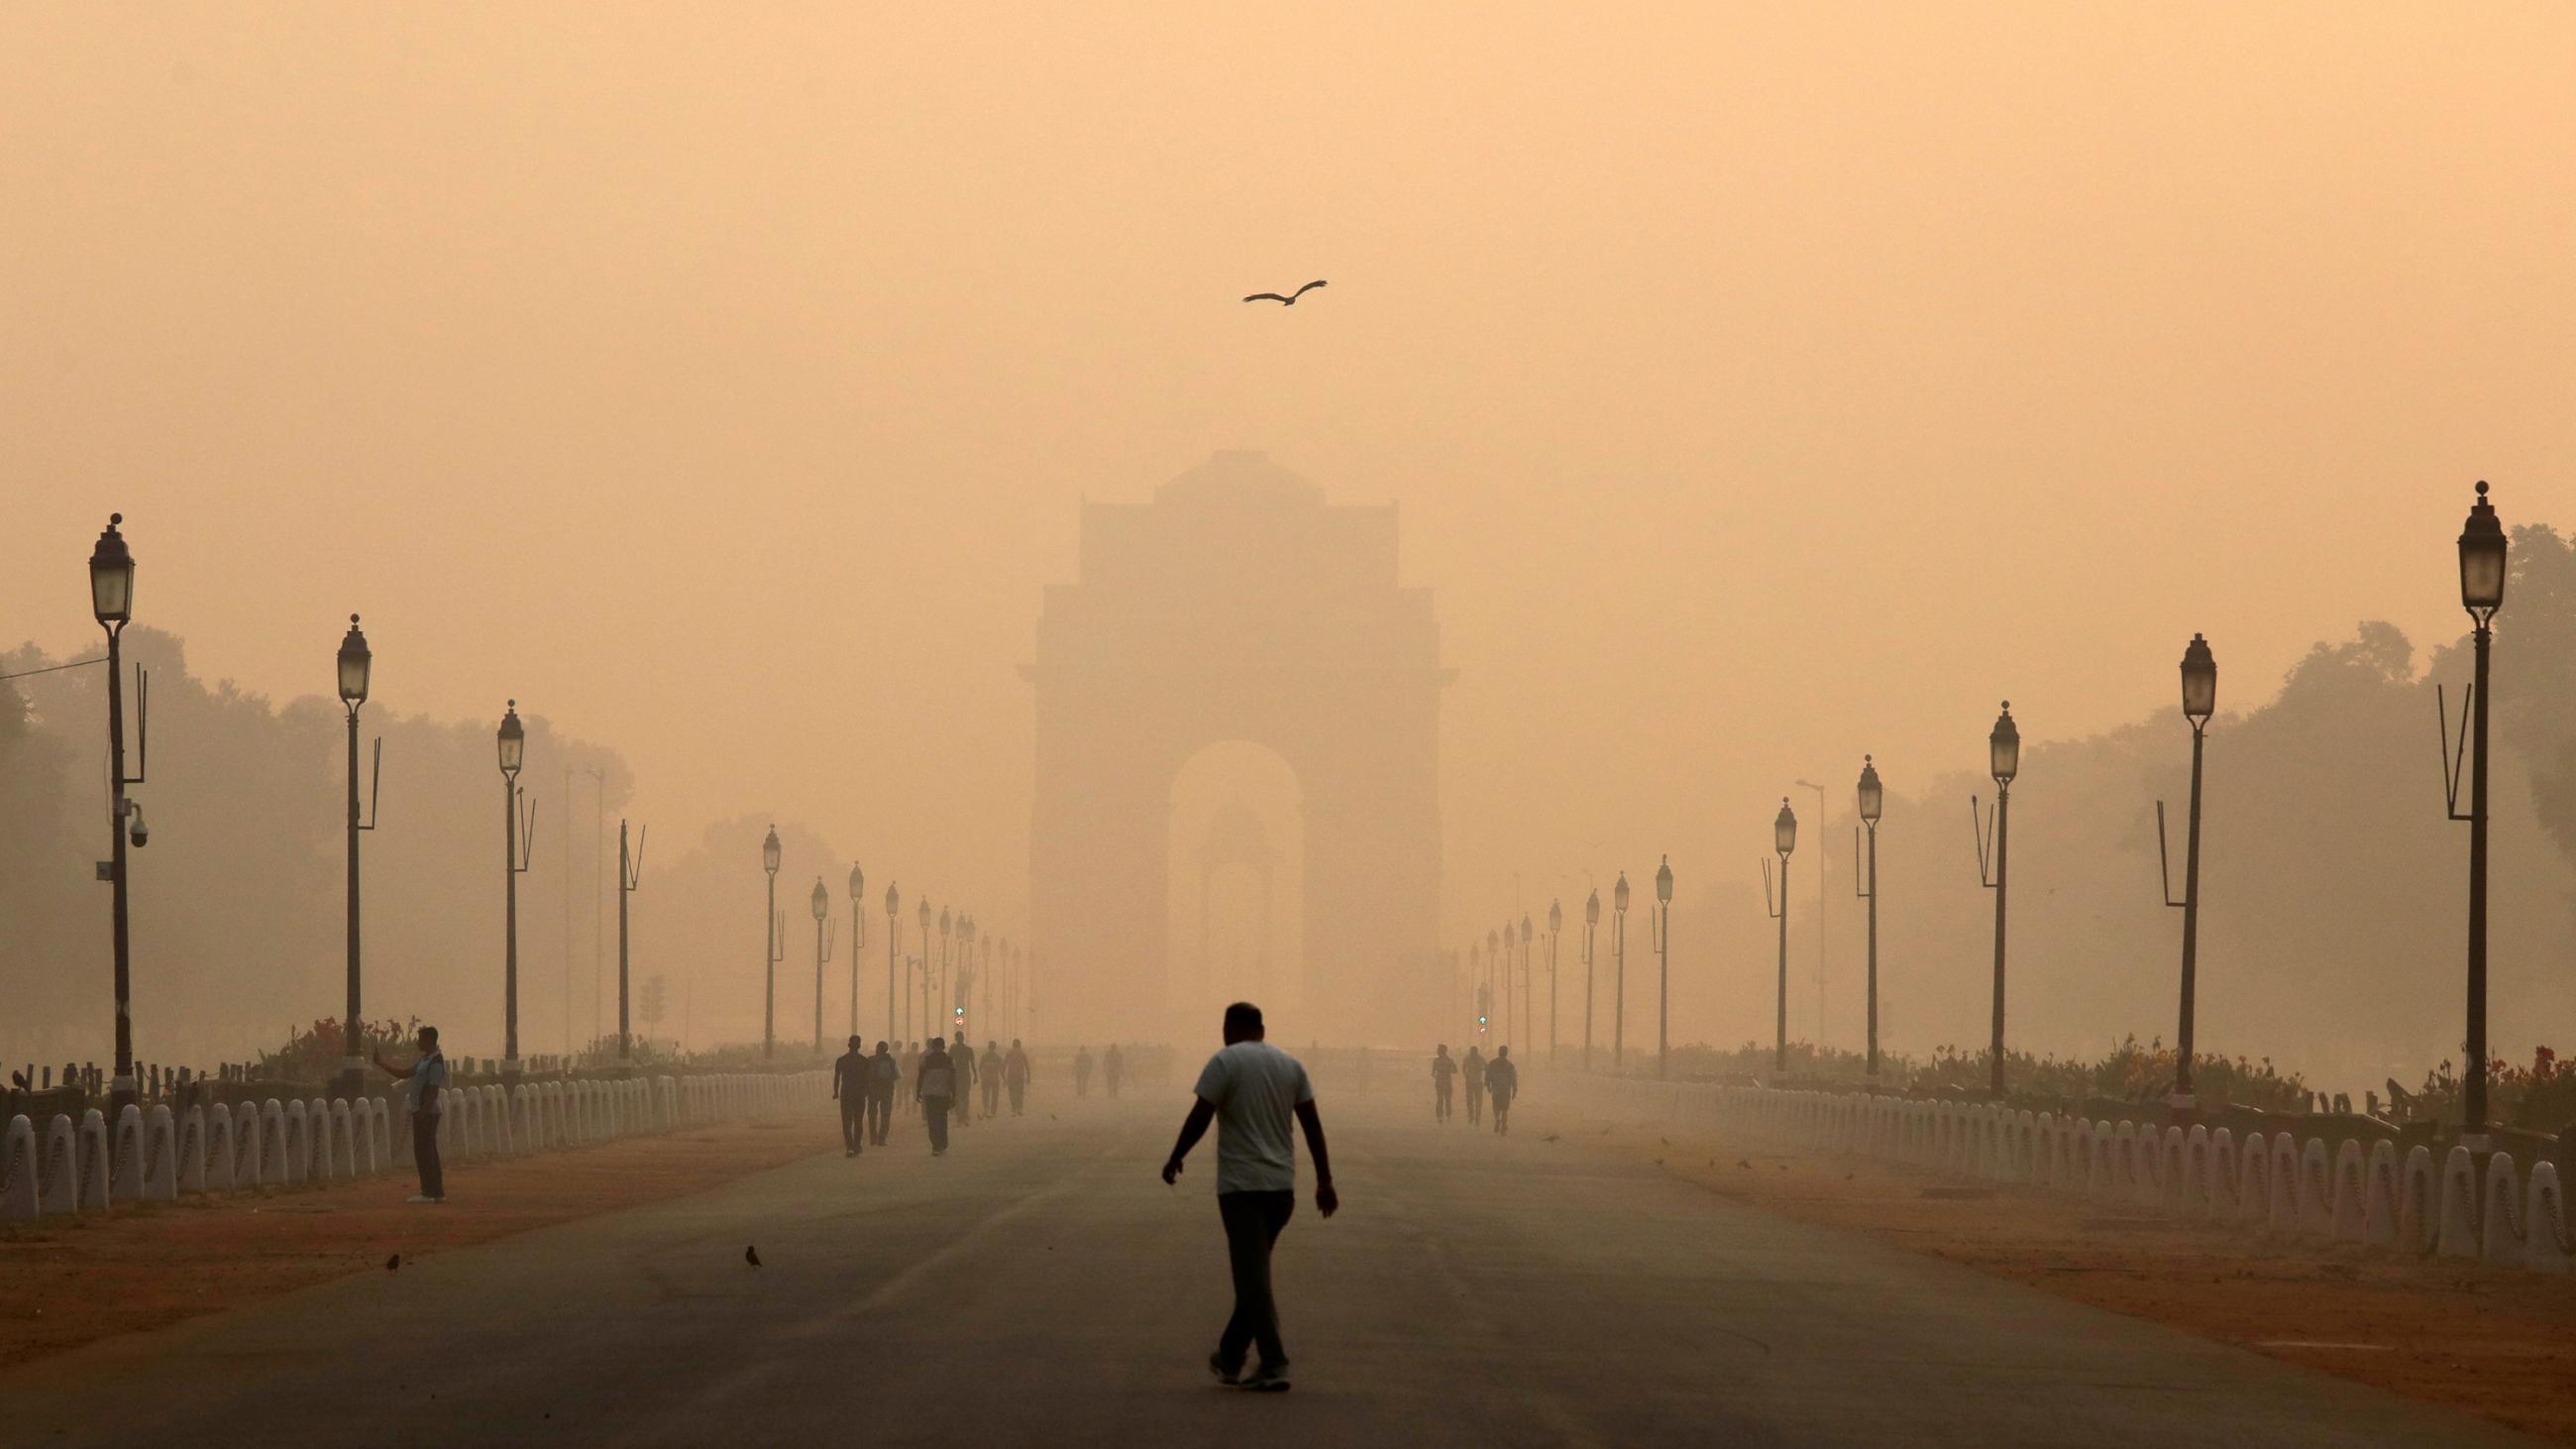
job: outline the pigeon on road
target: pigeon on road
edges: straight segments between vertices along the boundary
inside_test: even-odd
[[[747,1246],[745,1252],[745,1260],[748,1265],[754,1268],[762,1267],[761,1261],[754,1247]]]
[[[1270,292],[1254,294],[1245,297],[1241,300],[1248,303],[1261,300],[1273,300],[1290,307],[1308,291],[1326,286],[1327,282],[1323,280],[1314,280],[1298,288],[1294,293],[1286,295]]]
[[[397,1270],[400,1266],[400,1257],[398,1253],[391,1256],[386,1260],[385,1267],[388,1271]]]

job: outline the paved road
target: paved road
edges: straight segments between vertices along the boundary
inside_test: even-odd
[[[974,1126],[943,1161],[904,1145],[850,1163],[835,1151],[713,1191],[316,1287],[251,1308],[0,1372],[0,1444],[261,1444],[935,1445],[1574,1445],[2439,1444],[2518,1443],[2477,1423],[1840,1234],[1771,1218],[1605,1151],[1327,1107],[1345,1207],[1327,1224],[1305,1202],[1282,1243],[1280,1273],[1297,1389],[1281,1397],[1217,1389],[1202,1362],[1229,1304],[1207,1147],[1178,1191],[1154,1179],[1178,1106],[1129,1101]],[[471,1167],[452,1174],[450,1212],[472,1212]]]

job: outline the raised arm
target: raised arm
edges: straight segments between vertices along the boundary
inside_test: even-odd
[[[1317,1181],[1315,1201],[1318,1211],[1328,1219],[1338,1208],[1338,1196],[1332,1181],[1325,1138],[1317,1105],[1311,1100],[1297,1104],[1295,1112],[1303,1131],[1315,1170]]]
[[[1174,1183],[1183,1168],[1183,1160],[1204,1135],[1215,1116],[1216,1106],[1203,1098],[1197,1098],[1182,1126],[1172,1152],[1162,1169],[1162,1180],[1168,1185]]]

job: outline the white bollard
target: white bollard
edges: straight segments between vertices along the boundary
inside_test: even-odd
[[[179,1193],[200,1194],[206,1191],[206,1175],[208,1148],[206,1112],[202,1106],[191,1106],[181,1122],[176,1188]]]
[[[2441,1224],[2440,1177],[2426,1145],[2413,1146],[2406,1156],[2400,1178],[2401,1187],[2399,1245],[2406,1254],[2423,1255],[2436,1251]]]
[[[2571,1269],[2571,1247],[2568,1221],[2555,1166],[2545,1161],[2534,1164],[2530,1172],[2524,1218],[2526,1246],[2526,1266],[2535,1271],[2566,1275]]]
[[[2480,1233],[2482,1258],[2489,1264],[2522,1267],[2527,1261],[2525,1225],[2522,1218],[2521,1183],[2513,1160],[2509,1153],[2497,1152],[2490,1156],[2487,1166],[2483,1216]]]
[[[110,1182],[110,1194],[117,1201],[139,1201],[143,1194],[144,1164],[143,1117],[139,1105],[127,1104],[119,1110],[110,1144],[113,1166]]]
[[[2368,1242],[2368,1171],[2364,1152],[2358,1140],[2346,1139],[2335,1152],[2329,1215],[2329,1235],[2334,1241],[2361,1244]]]
[[[79,1205],[82,1210],[105,1210],[111,1203],[109,1179],[112,1168],[106,1120],[99,1109],[92,1108],[85,1111],[79,1127],[78,1184]]]
[[[2473,1161],[2469,1149],[2456,1145],[2447,1156],[2441,1172],[2438,1253],[2446,1257],[2474,1258],[2480,1255],[2479,1226],[2476,1216],[2476,1186]]]
[[[173,1116],[167,1104],[155,1104],[142,1129],[140,1182],[142,1199],[150,1201],[175,1201],[177,1196],[177,1155]]]
[[[40,1170],[35,1133],[31,1119],[26,1114],[15,1114],[9,1121],[4,1145],[0,1145],[0,1219],[11,1220],[29,1219],[38,1215],[40,1201],[38,1182]]]
[[[205,1142],[204,1182],[201,1190],[212,1192],[229,1192],[235,1188],[235,1165],[237,1157],[235,1120],[231,1111],[219,1104],[210,1107]]]

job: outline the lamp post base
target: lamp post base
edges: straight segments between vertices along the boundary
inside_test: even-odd
[[[517,1077],[523,1074],[524,1062],[518,1058],[507,1058],[501,1062],[501,1072],[506,1077]]]

